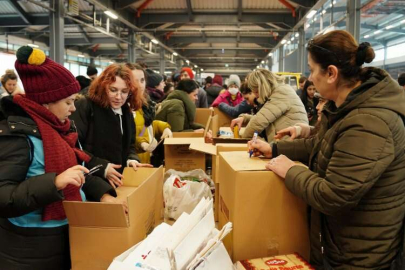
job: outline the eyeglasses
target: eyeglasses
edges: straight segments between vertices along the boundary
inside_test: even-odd
[[[311,39],[308,43],[307,49],[308,47],[308,49],[315,48],[323,52],[324,53],[326,53],[334,55],[334,56],[340,65],[342,65],[342,61],[340,59],[337,55],[335,52],[334,54],[334,52],[322,47],[315,44],[314,43],[314,39]]]
[[[122,98],[126,98],[127,97],[131,95],[129,94],[131,94],[129,90],[119,90],[111,88],[107,90],[109,91],[108,92],[109,96],[114,97],[115,97],[119,94]]]

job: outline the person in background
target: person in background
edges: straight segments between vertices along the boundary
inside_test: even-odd
[[[315,125],[318,121],[317,117],[318,115],[316,109],[316,108],[318,104],[318,98],[315,97],[316,90],[314,84],[310,81],[308,79],[304,85],[303,91],[301,96],[301,100],[303,103],[305,107],[308,116],[309,124],[310,125]]]
[[[296,92],[299,97],[303,96],[302,95],[303,90],[306,80],[307,82],[307,77],[303,76],[301,76],[299,80],[299,88]]]
[[[225,103],[225,102],[219,104],[218,107],[221,111],[228,115],[232,118],[237,118],[240,114],[247,113],[251,113],[255,106],[256,106],[255,101],[255,97],[252,93],[251,89],[248,88],[247,83],[242,83],[239,90],[244,99],[243,100],[243,101],[234,107]],[[253,96],[253,98],[250,97]]]
[[[210,76],[209,76],[205,78],[205,84],[203,88],[206,92],[207,87],[208,88],[211,87],[211,86],[213,82],[213,78]]]
[[[243,101],[243,97],[239,90],[241,83],[239,76],[233,74],[229,76],[228,82],[229,88],[218,96],[214,101],[212,104],[212,107],[218,107],[219,104],[224,103],[232,107],[234,107],[241,103]]]
[[[61,65],[46,57],[43,51],[24,45],[17,50],[15,67],[21,79],[26,95],[5,96],[1,101],[0,142],[0,219],[0,268],[25,270],[38,269],[71,269],[68,222],[63,206],[62,201],[84,201],[88,200],[115,203],[123,203],[116,199],[116,192],[106,181],[94,174],[86,177],[84,173],[89,173],[89,169],[98,164],[96,160],[81,150],[78,143],[74,123],[67,118],[75,110],[74,99],[80,89],[79,84],[71,73]]]
[[[316,92],[314,97],[318,99],[318,103],[316,107],[317,113],[317,121],[314,126],[300,123],[282,130],[278,131],[275,137],[275,139],[281,139],[285,136],[290,136],[291,141],[292,140],[300,138],[304,138],[306,139],[310,137],[310,136],[314,136],[319,130],[321,121],[322,112],[323,108],[327,102],[327,100],[322,97],[318,92]]]
[[[156,73],[152,70],[148,69],[146,69],[147,78],[146,76],[147,83],[146,86],[147,93],[151,99],[153,101],[156,103],[160,103],[164,98],[164,91],[165,83],[162,76],[160,74]]]
[[[311,207],[310,262],[315,269],[403,269],[403,250],[405,206],[405,93],[386,71],[372,67],[363,67],[363,63],[371,63],[375,56],[373,48],[366,42],[359,45],[351,34],[342,30],[335,30],[316,37],[308,42],[308,64],[311,72],[310,79],[323,97],[329,100],[322,113],[321,126],[317,134],[313,138],[290,141],[280,141],[271,145],[264,142],[249,142],[249,147],[272,159],[265,167],[283,178],[287,189],[305,202]],[[292,160],[307,163],[308,167],[299,166]]]
[[[87,76],[91,79],[89,80],[94,81],[97,77],[98,73],[98,69],[97,71],[96,67],[92,66],[89,66],[87,69]]]
[[[163,147],[160,149],[156,149],[159,141],[166,138],[172,137],[172,133],[169,124],[161,121],[155,120],[155,109],[156,103],[151,100],[145,90],[146,84],[146,78],[145,80],[146,72],[139,64],[126,63],[126,66],[131,70],[135,80],[140,90],[144,96],[145,103],[143,103],[141,108],[133,112],[134,116],[136,131],[136,141],[135,146],[141,163],[151,163],[156,167],[160,166],[164,156]],[[161,149],[160,153],[156,152]],[[160,159],[156,157],[160,155]],[[153,164],[151,158],[153,156]]]
[[[403,73],[399,75],[398,80],[399,85],[403,87],[405,91],[405,73]]]
[[[87,96],[76,101],[77,110],[69,117],[75,121],[78,130],[79,138],[84,149],[95,156],[101,159],[105,169],[104,175],[113,187],[122,186],[122,174],[124,167],[133,167],[135,171],[139,167],[153,167],[149,164],[142,164],[136,153],[135,146],[135,126],[132,111],[140,109],[144,101],[143,96],[133,77],[131,70],[123,64],[110,64],[91,85]]]
[[[164,89],[165,97],[164,99],[171,93],[175,90],[174,85],[171,83],[167,83]]]
[[[91,82],[92,81],[84,76],[80,75],[76,77],[76,79],[79,83],[81,88],[79,94],[84,95],[86,95],[88,91],[88,87],[90,86]]]
[[[172,77],[172,81],[175,89],[176,89],[178,82],[179,84],[180,78],[180,72],[177,72],[173,73]]]
[[[212,85],[209,86],[211,87],[207,87],[206,90],[207,96],[208,106],[211,107],[214,100],[218,97],[220,93],[224,88],[222,87],[223,79],[219,74],[216,74],[213,79],[212,81]]]
[[[261,104],[260,110],[254,115],[245,114],[231,121],[231,129],[237,124],[241,128],[242,124],[247,124],[246,128],[242,136],[244,138],[252,138],[254,133],[257,132],[265,138],[269,142],[273,141],[277,132],[292,125],[299,123],[308,124],[307,114],[304,106],[292,87],[284,83],[284,78],[273,73],[265,69],[257,69],[248,75],[248,86],[258,97],[257,101]],[[282,139],[288,139],[286,137]]]
[[[198,86],[194,80],[188,79],[184,79],[179,82],[177,89],[173,91],[161,105],[157,112],[156,116],[156,120],[167,122],[171,127],[172,132],[187,132],[191,131],[198,132],[204,132],[204,126],[194,122],[195,114],[196,113],[195,100],[198,99]]]
[[[12,95],[21,94],[24,92],[20,89],[19,88],[17,82],[18,82],[18,78],[13,69],[9,69],[7,70],[6,70],[5,74],[1,76],[1,84],[4,90],[5,90],[4,93],[1,94],[2,97]]]
[[[208,107],[207,96],[206,92],[202,89],[203,88],[198,87],[198,99],[195,100],[195,104],[197,108],[206,108]],[[191,68],[185,67],[184,66],[181,70],[180,75],[180,79],[182,80],[186,79],[190,79],[194,80],[194,74]]]

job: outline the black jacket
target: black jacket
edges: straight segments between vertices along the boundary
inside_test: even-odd
[[[101,163],[106,166],[110,163],[122,165],[120,172],[122,172],[128,159],[140,161],[135,150],[135,125],[133,115],[128,105],[122,106],[122,118],[123,133],[122,135],[119,119],[112,110],[111,108],[103,108],[99,106],[87,97],[76,100],[76,111],[69,117],[75,122],[83,149],[97,157],[102,159]]]
[[[69,250],[63,249],[52,250],[51,246],[63,246],[67,233],[67,229],[59,228],[20,228],[11,224],[7,218],[21,216],[44,207],[49,204],[64,199],[63,192],[58,191],[54,183],[56,177],[56,173],[47,173],[26,179],[27,172],[30,166],[33,152],[33,146],[30,142],[28,134],[41,139],[36,123],[17,105],[12,102],[12,96],[1,99],[0,132],[0,236],[1,241],[0,254],[0,264],[2,269],[62,269],[61,264],[65,266],[71,262],[64,263]],[[83,189],[88,200],[99,201],[102,195],[106,193],[116,196],[115,190],[104,180],[96,176],[87,176]],[[97,160],[93,158],[86,166],[91,167],[96,166]],[[54,235],[49,238],[43,237],[49,234]],[[41,254],[39,258],[32,254]],[[12,243],[11,249],[7,243]],[[14,250],[21,249],[21,253]],[[30,244],[26,246],[29,238]],[[49,260],[50,256],[54,259]],[[53,239],[48,241],[45,239]]]

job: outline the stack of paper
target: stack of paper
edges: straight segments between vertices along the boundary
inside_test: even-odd
[[[110,266],[108,270],[131,269],[170,270],[194,269],[199,270],[205,269],[220,270],[234,269],[232,263],[222,243],[222,239],[232,230],[232,224],[229,223],[224,226],[221,231],[216,230],[213,212],[213,200],[203,198],[196,207],[191,214],[183,213],[177,221],[171,226],[164,223],[160,225],[141,243],[127,251],[123,254],[116,258]]]

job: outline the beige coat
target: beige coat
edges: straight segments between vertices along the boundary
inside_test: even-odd
[[[279,130],[292,126],[298,123],[308,124],[308,118],[303,104],[301,100],[294,90],[288,84],[281,84],[275,88],[270,98],[263,106],[256,115],[242,114],[244,120],[244,124],[247,124],[246,128],[242,136],[244,138],[252,138],[255,131],[256,131],[260,134],[264,129],[266,133],[268,142],[273,141],[274,137]],[[287,136],[282,139],[288,138]]]

